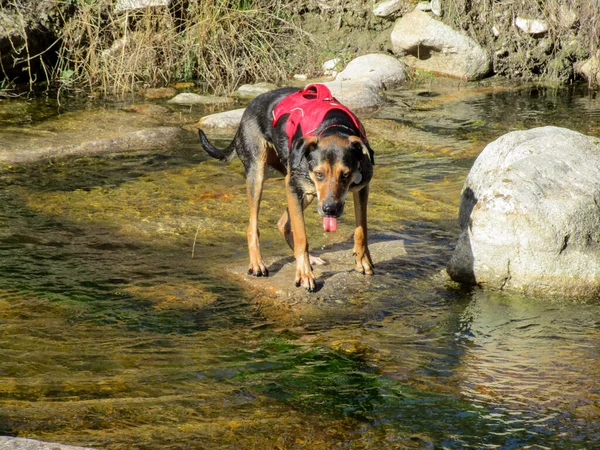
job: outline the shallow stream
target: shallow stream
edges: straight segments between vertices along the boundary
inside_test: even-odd
[[[206,157],[195,141],[168,150],[84,157],[2,168],[0,172],[0,434],[110,449],[210,448],[351,449],[444,448],[595,448],[600,441],[600,302],[528,297],[459,288],[441,275],[458,235],[457,214],[461,184],[476,156],[486,144],[508,131],[546,125],[562,126],[600,137],[600,98],[582,86],[559,90],[546,87],[468,86],[454,81],[388,92],[389,104],[362,117],[376,153],[376,172],[371,191],[369,222],[374,243],[403,238],[407,254],[378,265],[365,290],[346,300],[321,298],[278,307],[275,301],[231,275],[231,268],[246,264],[247,211],[243,171],[238,161],[227,166]],[[285,206],[282,176],[273,176],[267,181],[261,214],[261,240],[264,257],[288,258],[290,254],[275,225]],[[52,119],[57,113],[52,100],[14,100],[0,102],[0,137]],[[313,206],[307,212],[308,236],[313,249],[347,248],[352,231],[352,218],[346,214],[335,234],[323,234]]]

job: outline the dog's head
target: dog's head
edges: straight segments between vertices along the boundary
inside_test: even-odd
[[[295,141],[291,153],[291,169],[302,167],[305,160],[308,167],[308,175],[314,184],[318,201],[318,212],[321,216],[336,218],[342,215],[346,196],[350,187],[366,184],[371,179],[373,152],[367,143],[357,136],[345,136],[334,134],[322,138],[314,137],[299,138]]]

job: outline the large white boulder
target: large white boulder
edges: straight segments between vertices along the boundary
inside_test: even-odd
[[[456,248],[447,269],[452,279],[459,282],[529,293],[557,293],[579,296],[597,296],[600,292],[600,138],[587,136],[564,128],[544,127],[508,133],[487,146],[478,157],[468,175],[462,190],[459,217],[461,231]]]
[[[410,66],[417,69],[469,80],[477,80],[488,74],[491,67],[491,58],[489,52],[468,36],[457,31],[426,13],[419,10],[414,10],[396,21],[391,34],[392,51],[402,58]]]

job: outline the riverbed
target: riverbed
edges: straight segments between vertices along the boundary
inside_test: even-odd
[[[600,301],[559,298],[536,298],[464,288],[448,281],[443,272],[458,235],[457,211],[462,183],[475,158],[487,143],[512,130],[553,124],[600,137],[600,97],[585,87],[512,86],[433,80],[386,93],[386,105],[360,114],[376,156],[369,208],[370,241],[383,247],[402,244],[402,250],[375,264],[375,274],[342,294],[308,294],[291,286],[285,299],[264,280],[248,279],[243,269],[247,264],[246,230],[248,217],[243,169],[239,161],[226,165],[207,157],[193,136],[173,148],[45,160],[23,165],[4,165],[0,176],[0,434],[109,449],[212,448],[350,449],[369,448],[593,448],[600,439]],[[24,133],[57,117],[57,111],[119,110],[124,103],[60,106],[52,99],[10,99],[0,103],[0,138]],[[260,218],[262,253],[274,269],[290,262],[291,254],[275,225],[285,207],[284,178],[274,173],[266,183]],[[342,254],[350,248],[354,220],[348,212],[340,221],[337,233],[324,233],[313,205],[306,213],[310,246],[318,254]],[[350,256],[346,268],[325,275],[354,277]],[[226,145],[230,132],[212,133],[218,145]],[[179,114],[201,115],[202,111],[181,108]]]

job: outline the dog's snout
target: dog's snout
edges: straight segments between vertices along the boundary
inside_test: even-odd
[[[343,204],[333,201],[325,201],[322,206],[322,210],[324,215],[330,217],[337,217],[341,215],[343,211]]]

